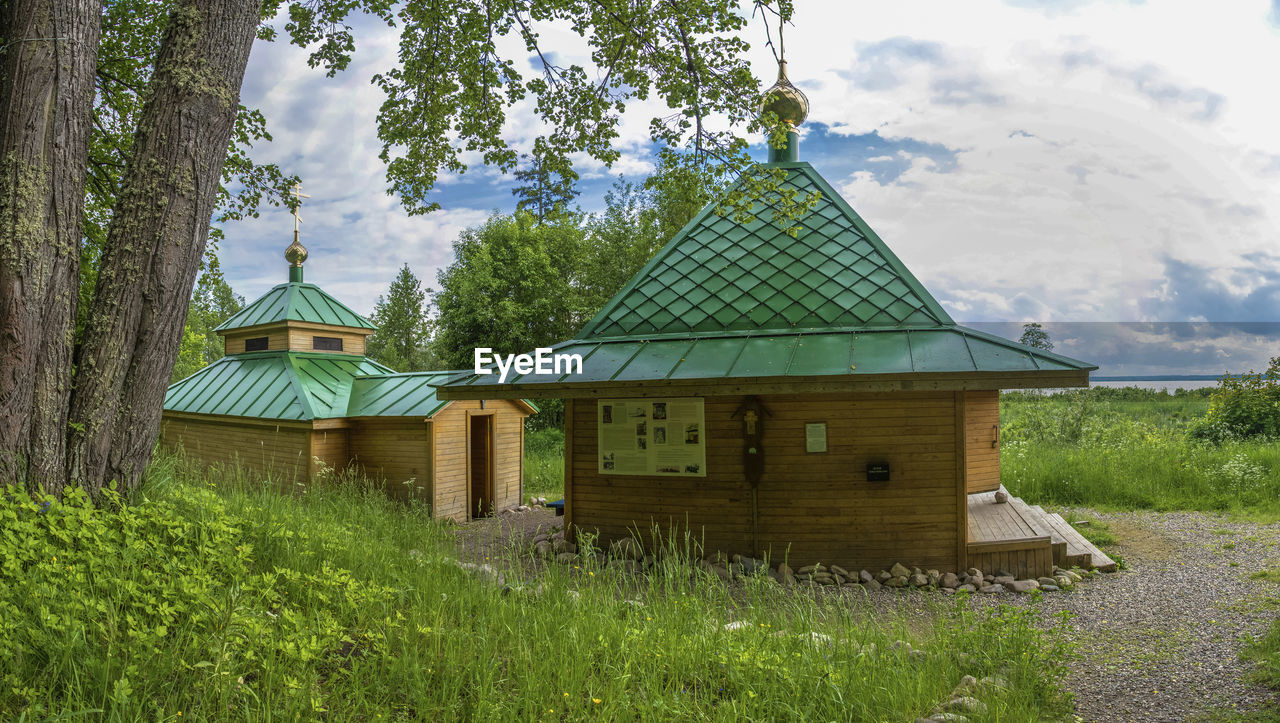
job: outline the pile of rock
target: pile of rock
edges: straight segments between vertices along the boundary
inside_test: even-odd
[[[783,585],[806,585],[835,588],[856,588],[867,591],[877,591],[884,588],[938,590],[944,593],[971,592],[990,594],[1009,592],[1029,593],[1037,589],[1050,592],[1069,589],[1084,578],[1081,573],[1056,567],[1051,576],[1021,579],[1003,570],[990,575],[973,567],[958,573],[912,567],[897,562],[888,569],[873,573],[865,569],[854,572],[834,564],[815,563],[794,569],[785,562],[772,566],[765,560],[737,554],[730,556],[716,553],[697,561],[697,566],[726,583],[745,576],[764,575]],[[608,566],[637,574],[652,566],[654,559],[631,537],[612,542],[607,551]],[[540,557],[567,564],[575,564],[580,560],[578,547],[565,539],[563,530],[539,534],[533,541],[534,553]]]
[[[533,549],[536,555],[543,558],[552,559],[563,564],[572,564],[579,561],[578,548],[576,544],[566,539],[563,530],[553,528],[547,532],[543,532],[534,537],[532,543]]]
[[[985,717],[988,712],[988,706],[980,698],[996,689],[1008,689],[1008,684],[1003,678],[996,676],[983,677],[981,680],[966,674],[952,692],[947,701],[935,707],[929,717],[916,718],[915,723],[966,723],[970,720],[969,716]]]
[[[525,513],[537,509],[546,507],[548,500],[544,497],[534,497],[530,499],[529,504],[522,504],[515,507],[502,510],[501,514]]]

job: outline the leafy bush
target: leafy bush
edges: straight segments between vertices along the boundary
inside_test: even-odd
[[[290,495],[265,485],[196,478],[162,457],[135,501],[93,509],[78,491],[48,504],[12,489],[0,493],[0,718],[80,716],[117,720],[319,719],[390,720],[913,719],[943,700],[962,675],[1002,675],[1010,685],[983,697],[991,711],[977,721],[1054,719],[1069,710],[1069,699],[1056,685],[1069,652],[1059,631],[1044,631],[1029,610],[970,611],[965,603],[889,614],[852,599],[801,592],[755,577],[732,589],[673,552],[650,574],[633,578],[587,554],[578,566],[550,565],[534,572],[528,559],[491,561],[506,570],[506,585],[457,565],[455,537],[416,506],[404,506],[356,485],[312,486]],[[924,653],[911,654],[900,639]]]
[[[1196,438],[1218,443],[1231,439],[1244,439],[1257,438],[1269,440],[1280,439],[1280,357],[1273,357],[1266,372],[1223,377],[1211,395],[1208,413],[1192,429],[1192,434]]]
[[[7,532],[0,541],[0,672],[0,709],[42,716],[76,707],[128,718],[145,711],[178,711],[193,705],[186,687],[197,687],[204,715],[274,704],[253,691],[266,684],[276,689],[270,695],[306,699],[312,679],[340,667],[352,650],[375,655],[387,650],[386,629],[361,621],[365,611],[392,608],[393,589],[371,580],[357,580],[349,570],[323,563],[310,569],[272,565],[254,552],[264,535],[291,538],[302,554],[323,558],[327,551],[350,545],[341,528],[317,540],[308,532],[278,528],[264,530],[235,513],[210,489],[178,484],[163,497],[126,506],[110,491],[103,509],[95,509],[81,490],[71,489],[62,501],[36,500],[10,488],[0,498],[0,524]]]

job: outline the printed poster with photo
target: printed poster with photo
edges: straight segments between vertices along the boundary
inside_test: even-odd
[[[704,400],[700,398],[667,398],[663,399],[620,399],[598,400],[598,426],[599,472],[607,474],[684,476],[706,477]]]

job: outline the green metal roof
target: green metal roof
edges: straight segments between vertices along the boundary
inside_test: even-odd
[[[574,339],[555,346],[554,353],[582,355],[583,374],[508,376],[505,384],[553,397],[552,385],[621,382],[783,377],[841,376],[853,380],[880,374],[982,374],[1091,371],[1097,366],[957,325],[887,246],[807,162],[769,163],[788,172],[784,186],[803,194],[818,192],[822,198],[798,221],[800,229],[794,238],[770,221],[771,211],[759,203],[753,210],[758,219],[747,223],[716,215],[712,204],[703,209],[630,281]],[[498,386],[498,375],[465,372],[444,382],[445,388]]]
[[[169,387],[163,404],[166,411],[288,420],[308,420],[347,416],[347,408],[353,381],[357,376],[393,372],[370,359],[348,355],[296,352],[268,351],[227,356]]]
[[[316,285],[302,282],[288,282],[275,287],[217,327],[214,331],[225,331],[233,329],[289,321],[372,329],[377,329],[370,321],[345,306]]]
[[[800,194],[821,193],[820,201],[799,221],[800,229],[794,238],[770,220],[771,210],[759,202],[753,209],[756,220],[746,223],[716,214],[712,203],[680,231],[580,333],[579,338],[646,337],[656,334],[761,331],[793,332],[843,328],[902,328],[953,325],[947,313],[874,232],[807,162],[770,163],[788,172],[783,186]]]
[[[541,385],[641,381],[781,377],[845,376],[859,380],[879,374],[948,373],[983,373],[1094,370],[1096,366],[961,326],[939,328],[885,329],[853,329],[807,333],[771,334],[767,333],[656,337],[648,339],[572,340],[553,347],[554,353],[582,355],[583,374],[509,375],[505,384],[531,388]],[[446,386],[486,387],[498,385],[498,374],[477,375],[469,371],[452,378]]]
[[[345,416],[412,416],[431,417],[450,402],[437,399],[435,385],[461,372],[420,372],[416,373],[392,374],[355,378]]]
[[[387,416],[396,417],[430,417],[450,403],[437,397],[435,386],[464,372],[458,371],[396,373],[371,359],[349,355],[302,352],[266,351],[227,356],[169,387],[164,404],[165,411],[301,421],[347,417]],[[526,400],[535,413],[539,408]]]

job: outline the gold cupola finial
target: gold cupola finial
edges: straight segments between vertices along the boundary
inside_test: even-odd
[[[311,196],[301,193],[300,183],[296,183],[289,193],[299,200],[293,211],[294,221],[294,233],[292,243],[287,247],[284,255],[290,266],[290,272],[289,277],[291,282],[299,282],[303,281],[302,265],[308,257],[307,249],[300,243],[300,212],[301,200]]]
[[[775,83],[763,96],[761,108],[762,112],[774,112],[779,118],[783,122],[794,128],[802,124],[806,118],[809,110],[809,102],[806,95],[789,81],[787,74],[787,61],[783,58],[779,63],[778,79]]]

